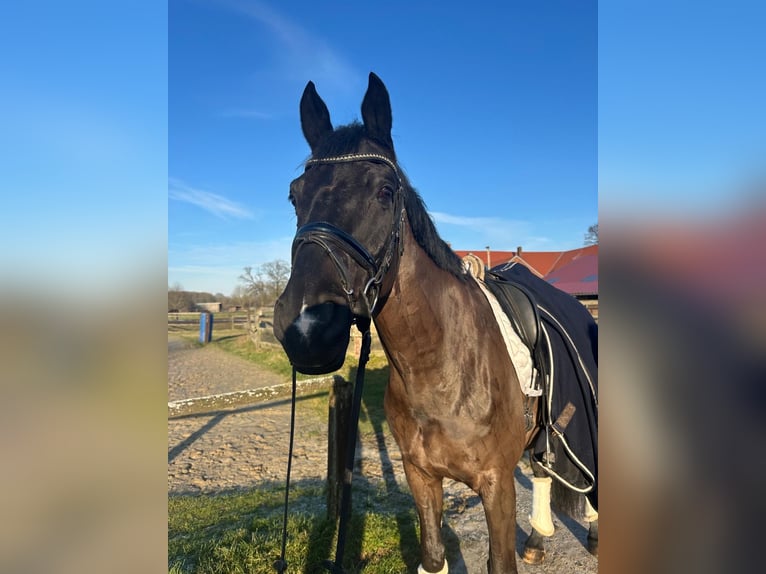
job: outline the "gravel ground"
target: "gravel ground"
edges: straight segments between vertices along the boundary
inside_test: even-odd
[[[224,411],[171,418],[168,422],[168,494],[198,493],[212,494],[284,483],[290,408],[289,399],[271,401],[235,407]],[[214,347],[198,347],[168,336],[168,392],[170,401],[264,387],[289,382],[248,362]],[[460,483],[445,480],[445,511],[443,533],[450,574],[485,573],[488,550],[487,529],[480,500],[472,491]],[[378,434],[361,440],[354,480],[355,497],[374,493],[375,503],[412,505],[396,444],[390,435]],[[545,562],[539,566],[529,566],[518,559],[519,573],[595,574],[599,562],[586,551],[587,525],[554,513],[555,535],[547,541]],[[293,482],[324,481],[327,455],[327,422],[310,403],[313,399],[308,394],[298,401],[296,413],[296,439],[292,472]],[[524,462],[516,469],[517,507],[517,552],[521,548],[530,528],[527,519],[531,511],[531,472]]]

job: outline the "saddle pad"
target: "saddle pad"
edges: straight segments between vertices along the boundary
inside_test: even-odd
[[[533,384],[536,377],[536,370],[534,369],[532,357],[529,349],[522,341],[520,337],[513,328],[509,319],[502,309],[497,299],[487,288],[484,283],[471,275],[481,289],[490,304],[505,343],[509,356],[517,374],[522,392],[528,396],[541,396],[542,388],[535,389]]]

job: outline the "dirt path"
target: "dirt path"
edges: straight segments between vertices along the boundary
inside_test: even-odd
[[[215,493],[283,483],[288,445],[290,405],[288,399],[237,407],[223,412],[173,418],[168,421],[168,494],[197,493]],[[214,347],[199,347],[168,338],[168,385],[169,401],[243,390],[288,382],[249,363]],[[447,556],[450,574],[485,573],[488,553],[486,524],[480,500],[469,488],[452,481],[445,481],[445,510],[443,535],[448,549]],[[405,480],[398,449],[390,435],[378,434],[361,440],[354,483],[355,492],[367,491],[376,495],[384,505],[413,505]],[[296,440],[292,470],[294,481],[323,481],[326,473],[327,441],[327,423],[316,403],[320,399],[302,396],[296,407]],[[599,562],[584,550],[588,527],[566,517],[554,515],[555,535],[548,540],[546,562],[537,568],[518,561],[519,573],[596,574]],[[518,551],[529,531],[527,516],[531,513],[531,473],[524,463],[516,470]]]
[[[171,401],[263,387],[286,382],[282,377],[263,370],[246,360],[228,353],[215,346],[198,346],[180,338],[169,336],[168,341],[168,400]]]

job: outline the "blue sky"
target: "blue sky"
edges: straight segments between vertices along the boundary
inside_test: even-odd
[[[140,280],[157,284],[161,294],[169,283],[229,294],[242,268],[278,257],[287,258],[295,220],[286,199],[288,184],[309,152],[299,128],[298,101],[307,80],[315,81],[337,125],[356,118],[371,69],[386,82],[392,97],[395,142],[404,168],[432,211],[442,234],[458,248],[561,249],[579,246],[588,225],[611,214],[614,204],[648,227],[658,212],[719,214],[763,196],[766,159],[766,86],[764,78],[766,3],[749,0],[600,2],[597,20],[593,3],[536,1],[463,4],[388,3],[385,10],[337,2],[273,2],[194,0],[41,1],[7,4],[0,22],[0,75],[0,171],[3,193],[0,232],[0,286],[111,297]]]
[[[296,220],[287,199],[288,186],[309,152],[300,129],[298,103],[307,81],[314,80],[336,126],[357,119],[369,72],[378,73],[390,92],[394,119],[393,138],[401,164],[423,197],[443,238],[457,249],[492,249],[560,250],[581,247],[587,227],[597,221],[597,19],[596,2],[515,2],[466,4],[455,2],[426,3],[390,2],[382,9],[374,3],[219,0],[173,0],[169,1],[168,243],[168,282],[192,290],[231,293],[243,268],[279,258],[287,260]]]
[[[712,1],[672,0],[646,0],[639,2],[602,1],[599,6],[599,201],[602,212],[611,208],[651,217],[659,212],[677,217],[715,216],[743,202],[752,202],[756,193],[761,206],[766,187],[766,76],[763,65],[766,60],[766,3],[753,0]]]
[[[0,177],[3,200],[0,212],[0,288],[28,293],[42,289],[51,304],[64,295],[109,300],[139,284],[147,284],[164,275],[167,225],[167,10],[161,2],[37,1],[4,3],[0,27]]]

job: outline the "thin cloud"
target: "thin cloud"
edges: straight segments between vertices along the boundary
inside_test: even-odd
[[[441,212],[430,212],[431,216],[436,223],[441,223],[479,229],[495,225],[503,221],[498,218],[474,217],[469,217],[449,214]]]
[[[432,218],[444,237],[450,238],[453,246],[457,249],[488,245],[495,249],[515,249],[519,244],[528,249],[541,250],[548,248],[552,249],[556,242],[549,238],[534,234],[534,227],[529,221],[504,219],[496,217],[476,217],[457,215],[441,212],[429,212]]]
[[[228,109],[220,112],[218,115],[225,118],[243,118],[252,119],[271,120],[276,118],[273,114],[256,110],[240,109]]]
[[[201,245],[170,242],[168,249],[168,255],[171,265],[211,266],[234,265],[240,267],[257,264],[275,259],[290,259],[293,236],[257,241],[243,241]]]
[[[527,234],[531,225],[527,221],[511,220],[494,217],[472,217],[459,215],[455,215],[442,212],[429,212],[432,218],[436,224],[457,226],[477,233],[487,237],[506,237],[510,234],[517,235],[522,233]]]
[[[171,200],[188,203],[196,206],[222,219],[234,218],[241,219],[251,219],[255,216],[245,207],[218,194],[203,190],[194,188],[179,180],[170,178],[169,182],[168,195]]]
[[[240,283],[239,278],[246,266],[256,268],[264,263],[278,259],[289,262],[293,236],[256,241],[246,241],[198,245],[176,244],[171,240],[168,246],[168,284],[180,283],[186,290],[229,293]]]
[[[278,42],[275,53],[281,60],[279,68],[282,72],[287,74],[289,80],[297,80],[304,81],[306,77],[312,77],[316,82],[320,82],[325,90],[333,89],[346,91],[357,87],[359,76],[345,59],[322,38],[311,33],[264,3],[256,1],[244,2],[234,0],[228,3],[231,8],[259,22],[270,30]]]

